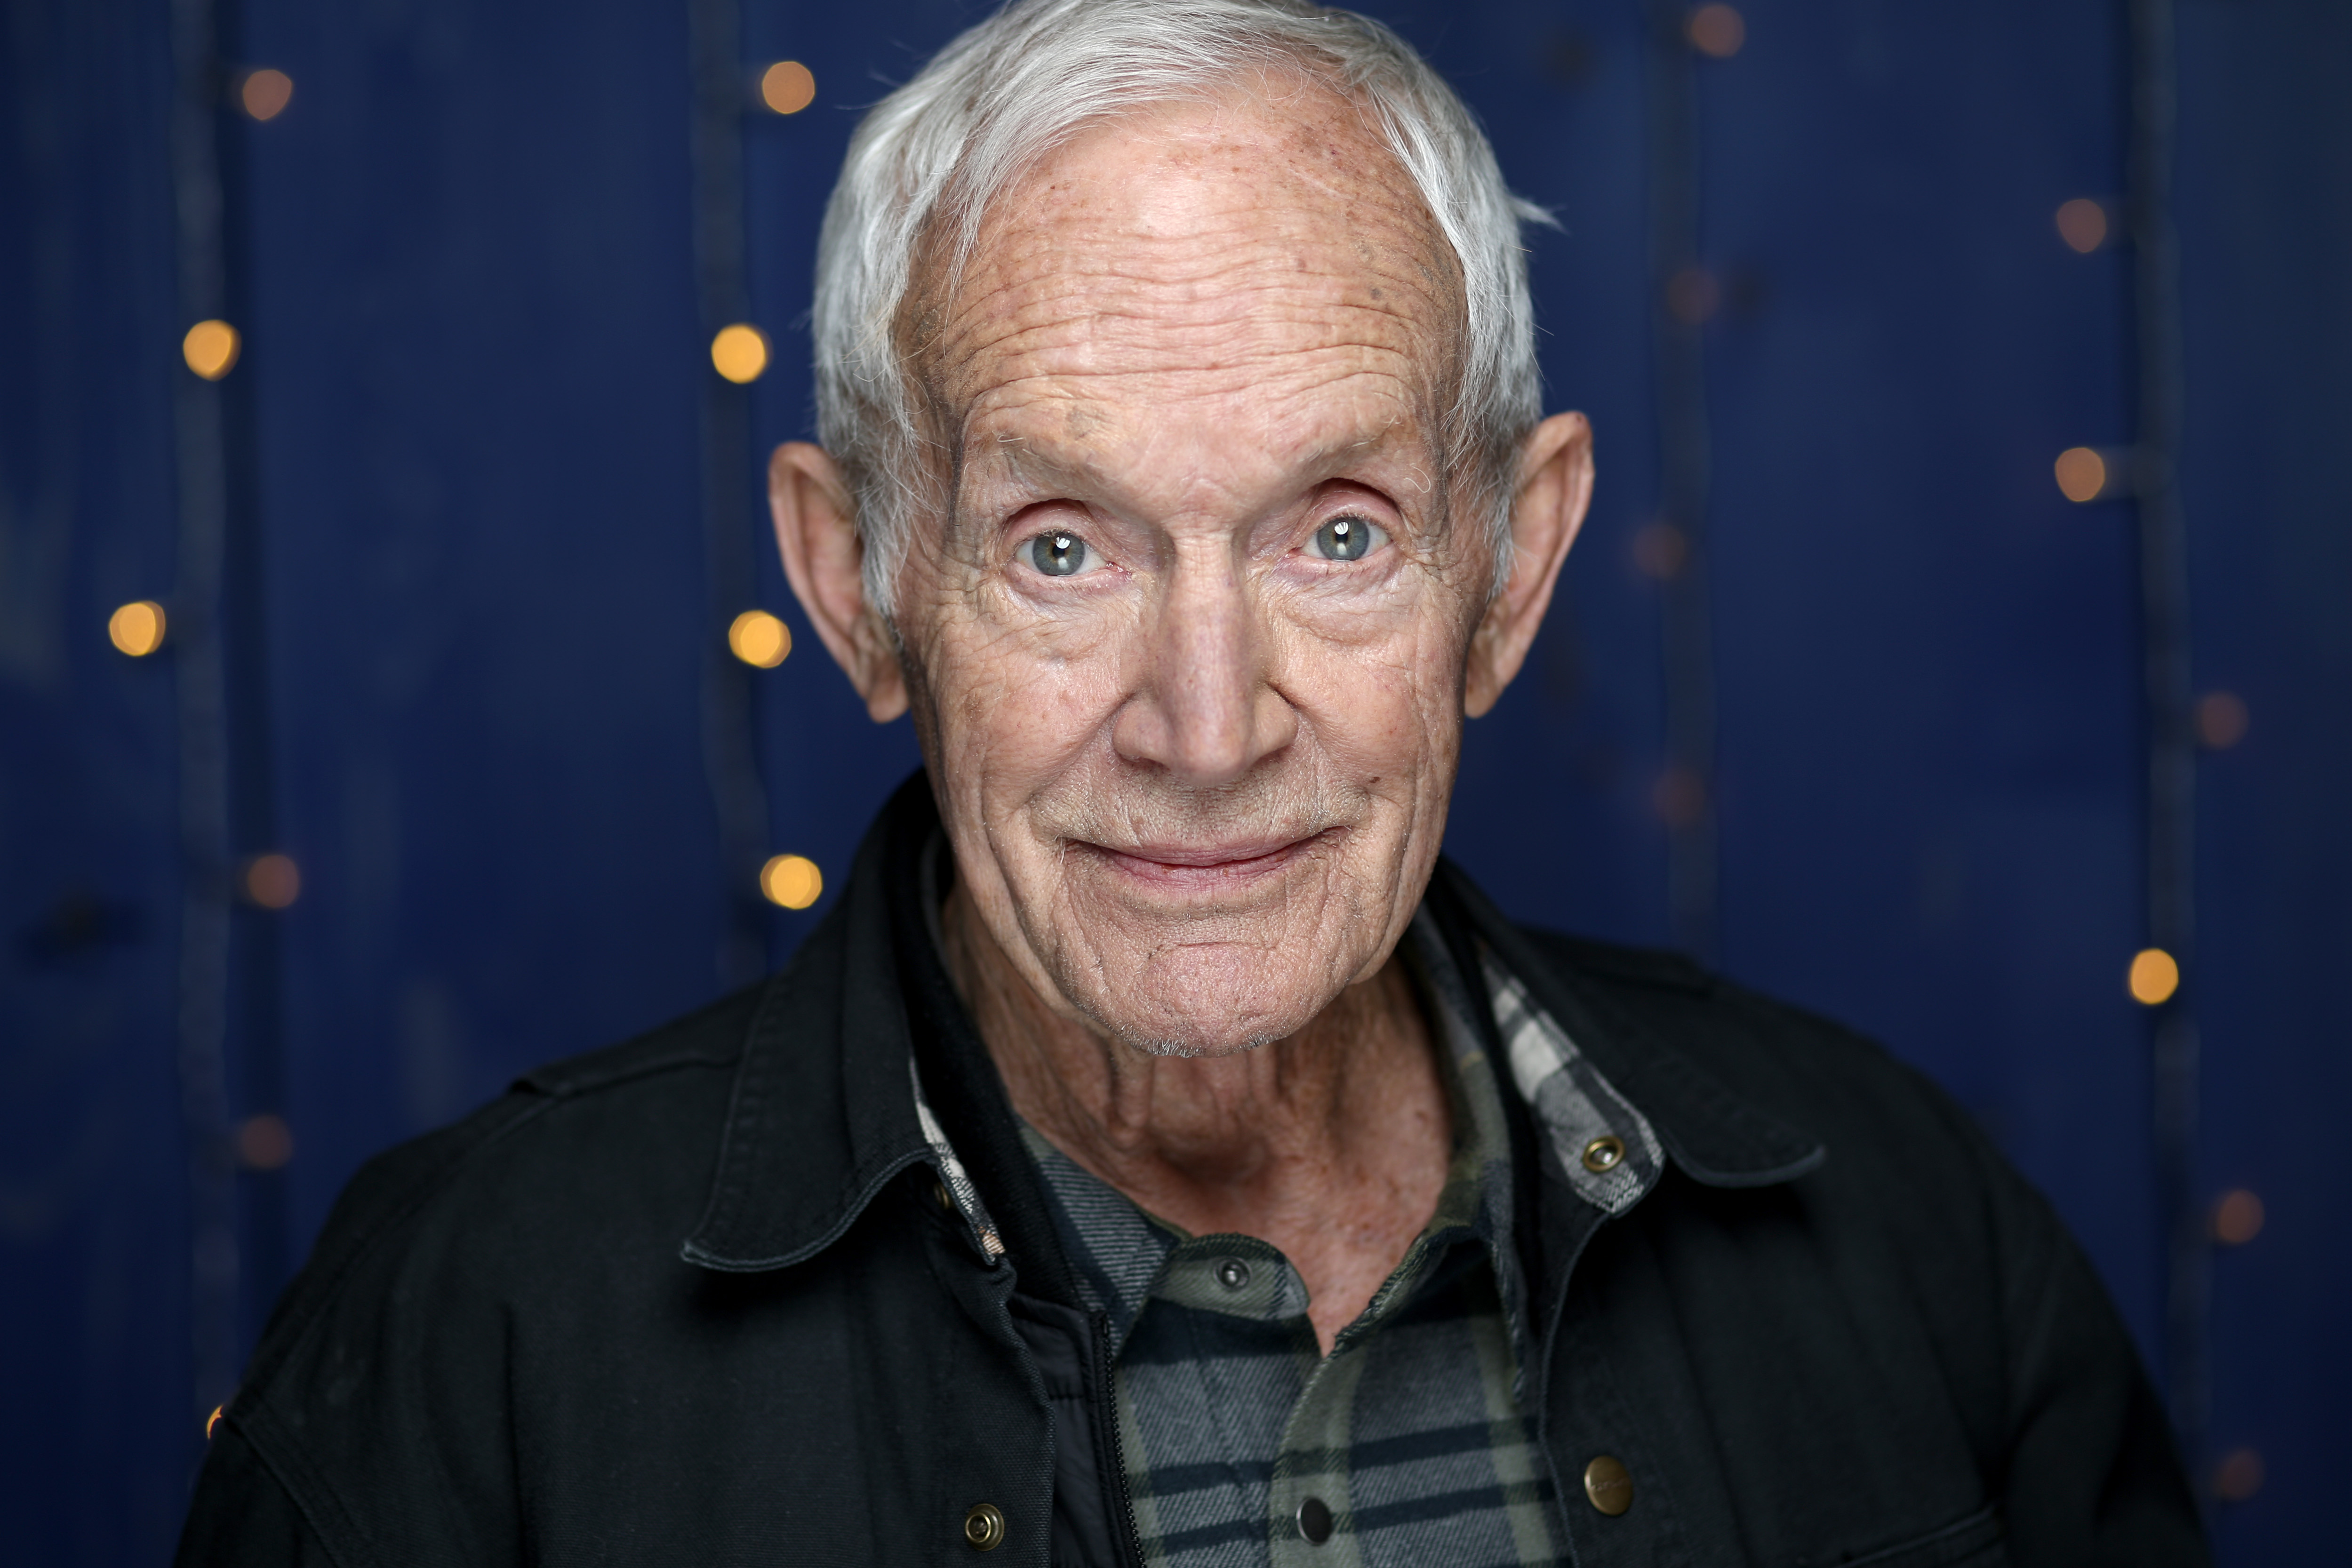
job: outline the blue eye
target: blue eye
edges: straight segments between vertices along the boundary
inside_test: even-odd
[[[1351,562],[1361,558],[1385,541],[1386,535],[1379,526],[1360,517],[1340,516],[1328,521],[1316,531],[1309,542],[1309,552],[1322,559],[1339,562]]]
[[[1026,552],[1033,565],[1043,574],[1055,577],[1069,576],[1086,570],[1090,563],[1092,552],[1085,541],[1074,534],[1057,530],[1038,535],[1026,545]]]

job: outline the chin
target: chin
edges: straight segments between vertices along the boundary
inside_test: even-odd
[[[1344,988],[1350,974],[1303,976],[1281,949],[1250,949],[1239,957],[1229,950],[1194,948],[1143,963],[1137,972],[1116,977],[1090,965],[1084,970],[1084,990],[1064,984],[1065,994],[1110,1036],[1138,1052],[1161,1057],[1209,1058],[1237,1055],[1285,1038],[1302,1031]]]

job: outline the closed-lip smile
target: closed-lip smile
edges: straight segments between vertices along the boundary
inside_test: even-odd
[[[1140,880],[1171,888],[1226,886],[1281,871],[1299,857],[1339,837],[1346,830],[1335,826],[1300,837],[1270,837],[1208,844],[1160,843],[1117,847],[1079,841],[1076,847],[1094,853],[1115,868]]]

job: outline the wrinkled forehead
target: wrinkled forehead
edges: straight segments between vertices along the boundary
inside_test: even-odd
[[[1460,266],[1412,180],[1355,104],[1322,85],[1288,78],[1245,84],[1210,99],[1164,104],[1084,129],[1053,150],[991,202],[962,265],[924,268],[908,342],[938,413],[957,424],[1013,387],[1107,398],[1229,392],[1286,375],[1311,386],[1340,375],[1376,375],[1423,418],[1452,399],[1465,311]]]

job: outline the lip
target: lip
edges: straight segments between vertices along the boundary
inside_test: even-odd
[[[1334,826],[1299,838],[1271,837],[1210,845],[1155,844],[1121,847],[1088,843],[1081,845],[1118,870],[1141,880],[1170,886],[1226,886],[1276,874],[1344,831]]]

